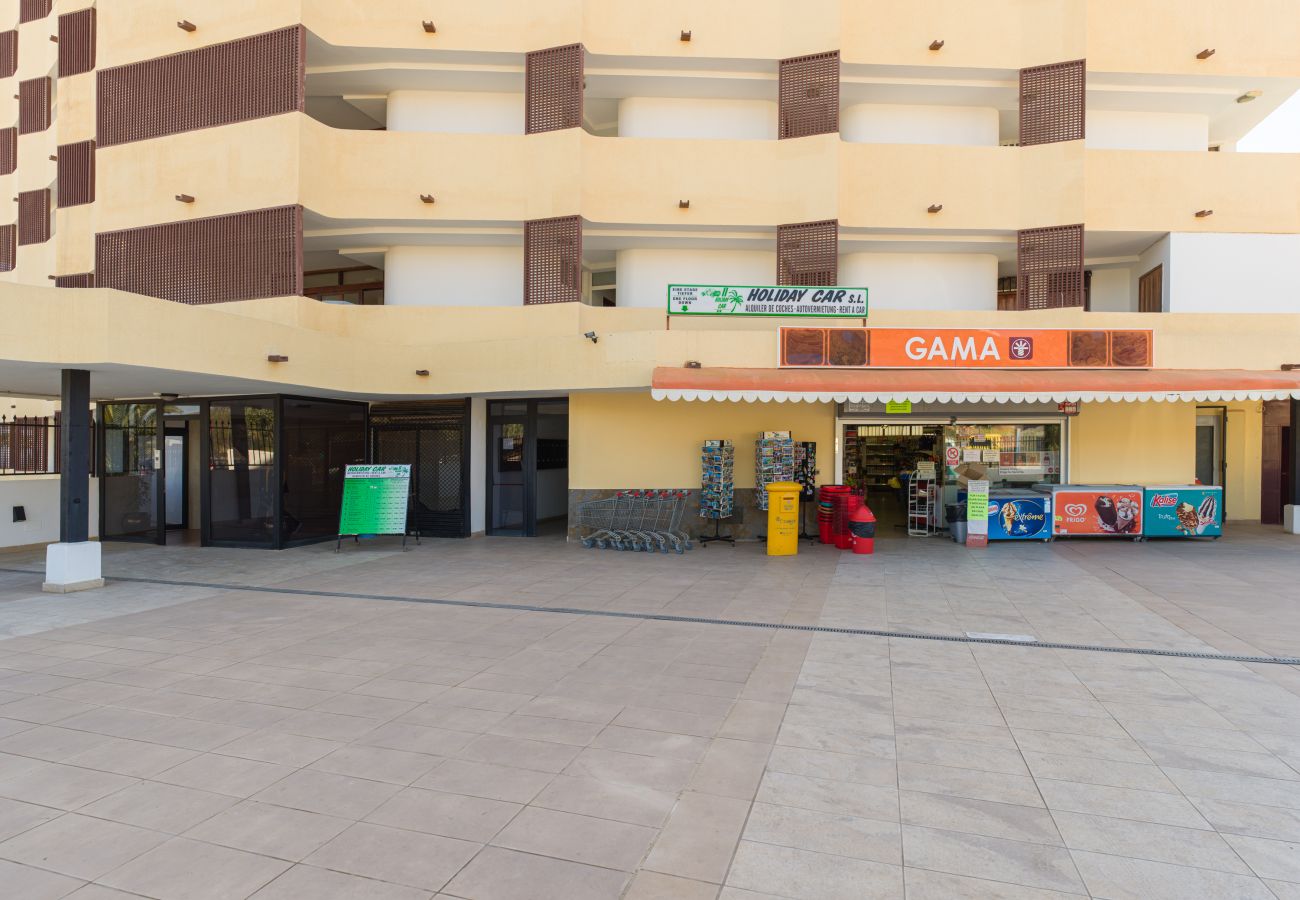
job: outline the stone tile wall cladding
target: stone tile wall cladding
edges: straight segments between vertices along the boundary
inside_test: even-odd
[[[754,489],[737,488],[734,495],[735,511],[731,518],[721,520],[721,529],[724,534],[730,534],[739,540],[756,540],[766,537],[767,512],[757,509],[755,501],[756,493]],[[568,492],[568,539],[577,541],[587,530],[577,526],[579,506],[584,502],[611,497],[617,493],[617,489],[573,489]],[[699,518],[699,488],[683,489],[687,495],[685,512],[682,521],[682,528],[693,538],[714,532],[713,520]],[[810,507],[805,509],[808,522],[807,527],[815,530],[815,510]]]

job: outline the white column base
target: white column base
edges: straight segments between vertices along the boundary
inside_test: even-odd
[[[1284,520],[1283,527],[1286,532],[1294,534],[1300,534],[1300,515],[1297,514],[1300,508],[1295,505],[1288,504],[1284,506]]]
[[[101,564],[101,546],[98,542],[89,541],[74,543],[56,543],[47,546],[46,565],[46,579],[42,586],[43,591],[54,593],[66,593],[96,588],[104,585]]]

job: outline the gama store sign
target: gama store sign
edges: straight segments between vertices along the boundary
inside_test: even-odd
[[[784,326],[780,330],[780,366],[785,367],[884,368],[988,368],[1011,369],[1110,368],[1149,368],[1152,364],[1152,330],[992,329],[826,328]]]
[[[809,316],[823,318],[865,318],[867,314],[867,289],[863,287],[748,286],[669,284],[668,289],[667,310],[670,315],[746,316],[777,317]]]

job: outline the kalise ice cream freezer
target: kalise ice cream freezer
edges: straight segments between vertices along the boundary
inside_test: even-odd
[[[1143,534],[1148,537],[1217,537],[1222,534],[1223,514],[1223,490],[1221,486],[1198,485],[1161,485],[1144,487]]]

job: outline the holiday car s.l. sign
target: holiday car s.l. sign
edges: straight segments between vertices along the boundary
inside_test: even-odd
[[[863,287],[817,286],[766,286],[669,284],[666,310],[672,315],[845,318],[865,318],[867,314],[867,289]]]

